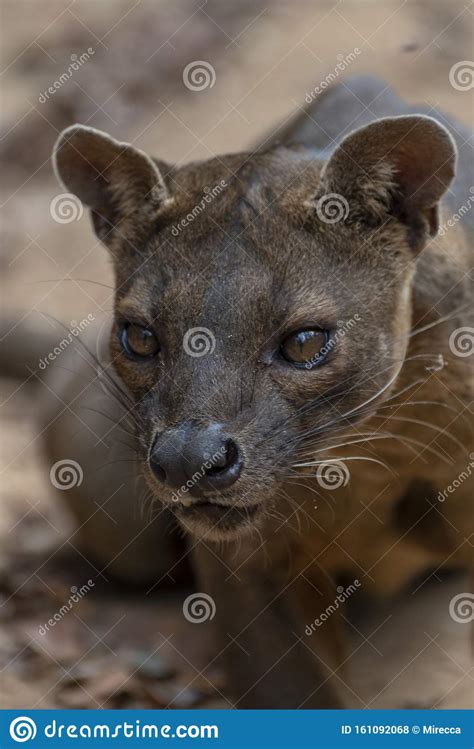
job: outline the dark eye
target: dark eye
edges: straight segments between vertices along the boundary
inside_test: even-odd
[[[310,369],[320,364],[327,352],[329,336],[327,331],[320,329],[311,329],[295,332],[289,335],[282,341],[280,348],[280,353],[284,359],[298,367]]]
[[[128,322],[123,324],[119,332],[119,340],[125,353],[130,357],[134,359],[148,359],[153,357],[159,352],[159,344],[153,332],[147,327]]]

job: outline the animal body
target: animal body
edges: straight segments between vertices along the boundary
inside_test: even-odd
[[[232,699],[237,707],[332,708],[342,703],[327,677],[344,658],[344,633],[337,610],[323,626],[313,624],[337,599],[342,579],[389,595],[428,566],[472,564],[473,504],[473,360],[466,355],[466,336],[472,336],[472,274],[474,211],[450,222],[469,197],[474,163],[466,131],[443,114],[410,107],[379,80],[357,76],[329,89],[288,125],[265,139],[255,151],[228,155],[177,168],[88,127],[74,125],[62,133],[54,149],[54,166],[62,185],[90,208],[94,230],[111,255],[115,279],[114,315],[79,343],[62,354],[61,369],[47,369],[41,398],[49,461],[74,458],[85,474],[81,485],[62,493],[76,517],[83,550],[102,568],[129,580],[154,582],[182,575],[182,559],[191,557],[197,588],[215,601],[216,647],[228,672]],[[152,512],[139,511],[144,497]],[[176,528],[186,531],[186,548]]]

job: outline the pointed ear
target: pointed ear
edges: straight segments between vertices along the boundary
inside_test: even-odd
[[[452,181],[455,172],[456,148],[453,139],[446,128],[433,119],[425,116],[415,115],[382,119],[356,131],[344,139],[336,149],[323,169],[322,182],[326,192],[336,193],[343,197],[349,206],[349,218],[374,226],[381,224],[392,214],[408,227],[408,242],[416,253],[422,249],[429,237],[433,237],[438,231],[438,203]]]
[[[56,142],[53,152],[53,167],[60,184],[67,190],[77,196],[83,203],[91,208],[94,228],[98,237],[109,247],[113,248],[124,242],[134,248],[145,239],[150,230],[157,213],[168,199],[168,193],[159,169],[149,156],[129,144],[118,142],[107,134],[92,128],[76,124],[63,131]]]

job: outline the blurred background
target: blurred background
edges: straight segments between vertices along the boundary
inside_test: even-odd
[[[52,175],[50,153],[61,129],[75,122],[92,125],[167,161],[181,163],[245,149],[295,111],[315,87],[357,72],[371,72],[385,79],[406,99],[447,110],[468,126],[473,115],[469,87],[452,79],[456,64],[472,57],[472,4],[465,0],[201,0],[2,0],[2,84],[3,116],[0,150],[2,166],[2,307],[6,315],[53,316],[67,325],[111,310],[112,277],[106,251],[97,245],[86,214],[61,212],[54,201],[61,192]],[[183,620],[173,591],[129,591],[95,574],[71,543],[69,521],[56,501],[41,454],[41,439],[34,424],[35,386],[3,380],[2,495],[0,513],[0,703],[2,707],[159,707],[226,706],[220,674],[202,670],[213,644],[203,642],[199,628]],[[448,618],[449,580],[441,587],[439,572],[421,581],[420,595],[391,604],[379,604],[370,620],[348,625],[353,640],[348,665],[353,691],[347,695],[354,707],[466,707],[467,631]],[[50,631],[41,633],[41,627],[89,576],[95,585]]]

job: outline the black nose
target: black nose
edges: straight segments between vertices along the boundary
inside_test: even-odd
[[[149,458],[150,466],[158,479],[174,487],[185,487],[193,496],[201,496],[203,493],[222,490],[232,485],[239,477],[242,466],[241,454],[237,443],[225,433],[220,424],[212,424],[206,427],[199,427],[188,421],[177,428],[166,430],[155,439]]]

